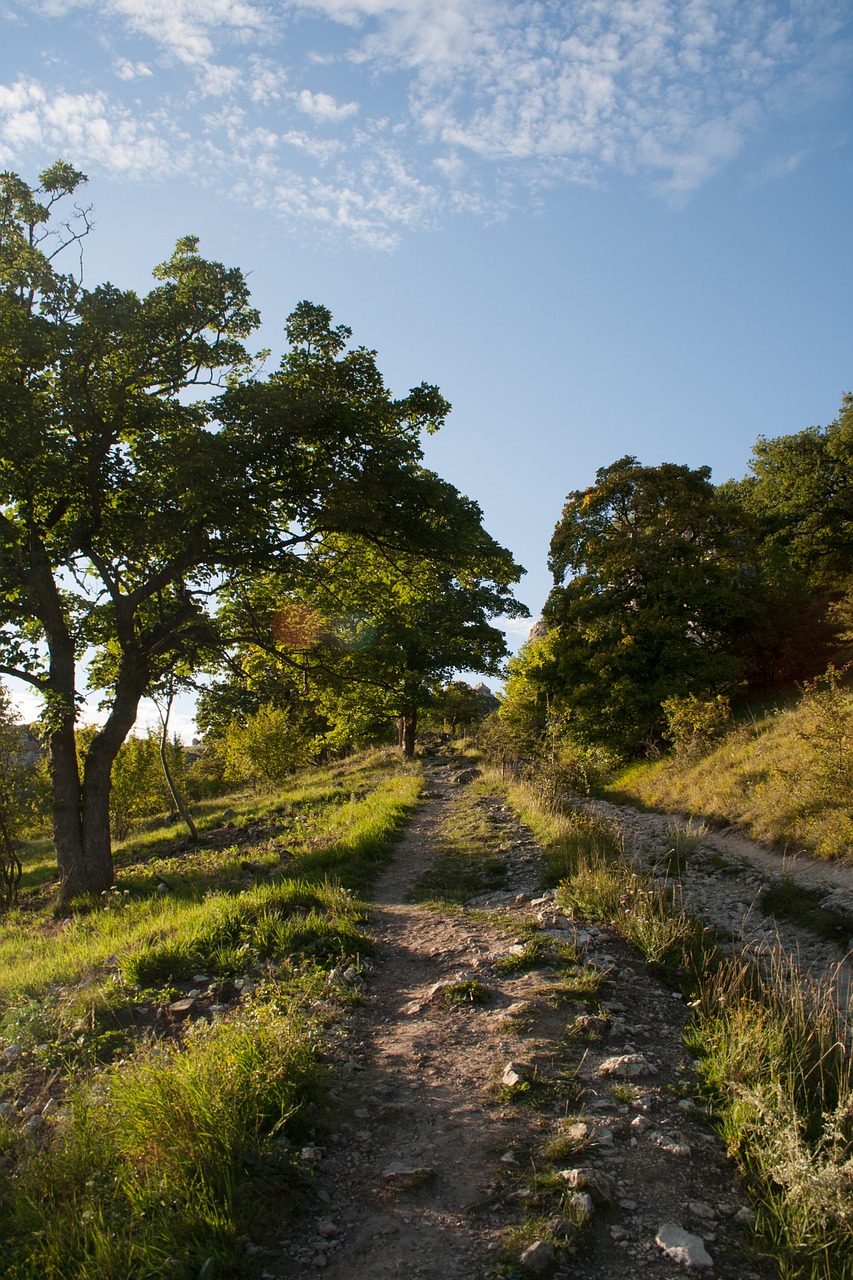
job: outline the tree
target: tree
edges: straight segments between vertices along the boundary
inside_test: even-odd
[[[844,395],[838,419],[825,428],[811,427],[795,434],[769,439],[760,436],[754,447],[750,467],[753,474],[740,484],[742,501],[760,519],[765,545],[765,556],[778,558],[805,574],[813,589],[836,592],[844,587],[853,572],[853,395]]]
[[[416,547],[428,545],[432,530],[420,516],[424,494],[418,471],[420,430],[437,428],[449,408],[436,389],[424,384],[397,401],[386,390],[370,350],[346,350],[350,332],[321,307],[302,302],[288,321],[289,350],[272,376],[260,380],[244,344],[258,323],[242,272],[202,258],[195,237],[181,239],[169,260],[154,270],[156,284],[145,297],[105,284],[90,290],[55,267],[57,254],[88,232],[85,209],[57,226],[56,207],[86,179],[60,162],[43,173],[35,191],[13,173],[0,176],[0,671],[40,691],[51,767],[54,834],[63,901],[110,887],[113,877],[109,824],[110,767],[135,720],[139,699],[165,675],[218,644],[208,605],[223,585],[298,561],[302,549],[328,531],[359,532]],[[78,768],[74,731],[81,691],[80,663],[92,647],[102,657],[108,715]]]
[[[753,630],[752,588],[758,571],[737,505],[727,502],[711,484],[709,467],[694,469],[673,464],[644,468],[631,456],[597,472],[595,486],[570,494],[552,540],[550,564],[556,581],[545,608],[552,658],[537,675],[562,702],[571,733],[582,741],[601,741],[631,752],[661,731],[663,699],[693,693],[710,694],[735,688],[744,678],[744,655],[738,637]]]
[[[334,745],[375,739],[391,721],[399,721],[401,746],[408,757],[413,754],[419,714],[456,669],[498,674],[506,651],[505,637],[489,620],[499,615],[524,616],[527,610],[512,595],[511,588],[523,571],[483,528],[480,508],[432,473],[423,471],[420,478],[428,498],[422,518],[432,531],[430,551],[390,548],[370,536],[331,534],[311,546],[294,574],[268,577],[230,595],[228,628],[250,652],[243,660],[251,670],[260,653],[289,668],[291,681],[301,671],[304,695],[327,722],[326,740]]]

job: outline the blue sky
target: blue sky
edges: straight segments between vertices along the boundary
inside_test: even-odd
[[[395,393],[423,380],[438,383],[455,408],[444,431],[425,445],[428,463],[483,506],[486,526],[529,570],[518,592],[536,616],[548,591],[547,546],[567,491],[592,483],[596,469],[629,452],[644,462],[709,463],[716,480],[744,474],[753,440],[831,421],[852,384],[850,303],[853,188],[853,14],[846,0],[570,0],[306,0],[0,0],[4,52],[0,80],[0,165],[31,177],[59,155],[86,171],[97,225],[86,250],[86,278],[143,289],[180,234],[200,234],[204,253],[245,269],[265,320],[258,342],[280,353],[283,319],[302,297],[323,303],[373,349]]]

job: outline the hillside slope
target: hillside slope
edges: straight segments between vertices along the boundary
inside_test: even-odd
[[[811,856],[847,862],[853,861],[853,814],[850,806],[853,760],[853,699],[833,674],[808,686],[796,706],[778,710],[732,729],[717,745],[703,752],[701,748],[663,760],[632,765],[605,790],[608,798],[664,811],[689,814],[719,824],[737,826],[753,840],[774,845],[783,853],[805,852]]]

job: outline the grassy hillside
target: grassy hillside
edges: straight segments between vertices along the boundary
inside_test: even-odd
[[[632,765],[607,788],[607,797],[672,812],[682,812],[725,824],[736,824],[753,839],[774,845],[786,852],[802,851],[817,857],[853,862],[853,813],[850,806],[853,789],[853,697],[833,673],[808,685],[796,704],[736,725],[720,742],[666,759]]]
[[[0,919],[0,1269],[11,1280],[128,1280],[257,1275],[240,1248],[240,1236],[268,1207],[299,1203],[301,1183],[311,1174],[298,1152],[322,1134],[325,1088],[320,1052],[344,1006],[358,998],[362,960],[369,946],[359,894],[368,890],[420,794],[420,771],[387,754],[377,753],[299,775],[288,789],[265,801],[232,798],[232,807],[193,849],[167,835],[126,842],[117,856],[118,880],[112,893],[80,903],[66,920],[52,916],[43,848],[32,849],[20,909]]]

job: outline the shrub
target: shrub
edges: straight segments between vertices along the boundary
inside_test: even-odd
[[[661,703],[666,725],[665,738],[673,744],[676,755],[685,758],[696,757],[708,751],[730,728],[732,719],[729,699],[721,695],[711,698],[700,698],[693,694],[686,696],[673,696]]]

